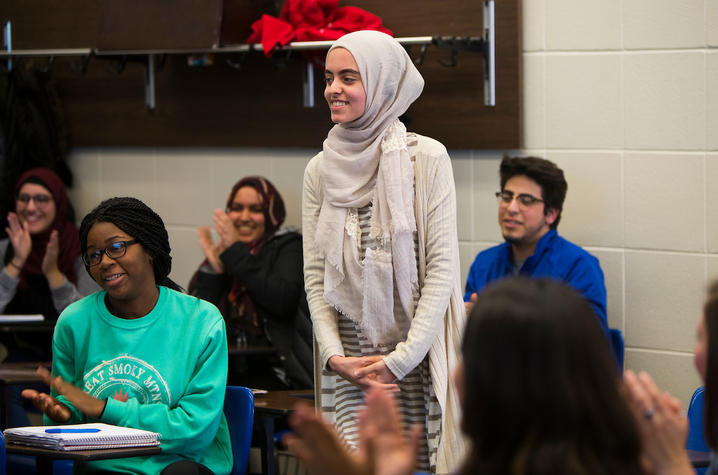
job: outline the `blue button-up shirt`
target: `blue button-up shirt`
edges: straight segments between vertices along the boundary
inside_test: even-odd
[[[556,230],[552,229],[538,240],[534,253],[525,260],[520,270],[520,275],[533,278],[548,277],[565,282],[577,290],[589,301],[595,312],[604,333],[608,335],[608,328],[606,310],[606,292],[603,274],[598,259],[580,247],[559,236]],[[466,286],[464,300],[469,301],[471,294],[475,292],[479,294],[488,283],[513,275],[513,257],[510,243],[506,242],[480,252],[470,268]]]

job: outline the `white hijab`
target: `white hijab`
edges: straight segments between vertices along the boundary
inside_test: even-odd
[[[417,267],[413,236],[416,229],[414,210],[414,172],[407,146],[405,127],[398,119],[421,94],[425,82],[403,47],[389,35],[375,31],[358,31],[346,35],[336,41],[330,49],[344,48],[350,52],[357,64],[366,95],[366,106],[363,115],[352,122],[334,125],[323,145],[323,156],[319,169],[324,195],[314,241],[325,257],[324,298],[359,326],[374,345],[398,339],[394,313],[394,281],[398,292],[399,300],[408,318],[413,317],[414,307],[413,294],[418,291]],[[364,261],[359,263],[356,215],[347,210],[364,206],[373,203],[370,236],[378,240],[379,246],[375,249],[367,249]]]

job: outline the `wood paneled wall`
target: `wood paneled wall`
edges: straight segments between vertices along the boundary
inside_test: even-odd
[[[121,74],[116,74],[117,62],[92,58],[84,75],[78,71],[78,59],[59,59],[53,67],[53,74],[69,120],[73,144],[85,146],[198,146],[319,147],[331,125],[323,98],[322,75],[318,70],[315,75],[316,107],[302,107],[302,70],[304,63],[296,52],[287,60],[268,60],[260,53],[250,53],[244,58],[241,71],[225,64],[226,55],[216,55],[214,67],[189,68],[185,55],[170,55],[156,77],[156,111],[148,111],[144,105],[144,65],[129,61]],[[409,111],[409,129],[439,139],[449,148],[484,149],[519,148],[521,134],[519,0],[497,0],[496,5],[497,106],[492,108],[483,106],[483,59],[476,53],[458,53],[458,67],[451,68],[440,65],[439,60],[449,61],[452,52],[430,46],[420,70],[426,81],[424,93]],[[10,19],[13,24],[14,49],[43,48],[96,47],[101,14],[98,0],[2,0],[0,20]],[[482,2],[478,0],[351,0],[339,4],[352,4],[379,15],[396,36],[452,35],[457,36],[480,36],[482,32]],[[223,43],[234,42],[240,31],[243,36],[248,30],[247,17],[272,4],[267,0],[224,0],[225,21],[221,27]],[[416,57],[420,48],[414,47],[410,53]]]

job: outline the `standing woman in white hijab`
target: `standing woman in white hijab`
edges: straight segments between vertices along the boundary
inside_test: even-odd
[[[326,56],[325,94],[335,126],[330,130],[322,151],[309,162],[304,175],[303,214],[305,283],[318,349],[315,356],[317,404],[352,448],[358,445],[357,413],[363,405],[363,392],[373,386],[393,391],[406,426],[419,423],[425,428],[420,441],[419,470],[448,472],[457,467],[463,454],[463,442],[460,435],[458,398],[450,377],[458,361],[458,347],[466,318],[460,287],[455,191],[450,159],[444,146],[431,138],[408,132],[398,119],[420,95],[425,82],[402,46],[388,35],[374,31],[361,31],[347,34],[335,42]]]

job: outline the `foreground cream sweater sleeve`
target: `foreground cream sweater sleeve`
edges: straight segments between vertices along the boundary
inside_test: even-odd
[[[415,160],[415,188],[426,193],[416,193],[415,204],[417,226],[422,228],[424,240],[419,239],[419,259],[425,263],[425,272],[419,276],[420,296],[406,340],[397,344],[396,348],[384,360],[387,366],[397,378],[401,379],[414,369],[425,357],[443,327],[443,322],[453,288],[455,275],[458,271],[454,265],[454,254],[458,248],[456,229],[456,207],[454,182],[450,159],[443,145],[432,139],[421,137],[414,154]],[[425,203],[419,202],[424,194]]]
[[[451,377],[459,363],[460,346],[466,319],[466,315],[462,298],[456,218],[455,191],[450,159],[443,145],[433,139],[417,135],[419,144],[415,162],[415,206],[417,219],[419,282],[422,289],[422,301],[417,308],[410,332],[415,328],[420,328],[424,325],[416,326],[416,321],[437,321],[433,340],[428,353],[433,390],[442,409],[441,434],[437,456],[437,473],[452,473],[457,470],[466,452],[465,441],[460,432],[461,409],[457,392]],[[396,347],[398,351],[406,351],[411,358],[411,334],[405,343],[407,348]]]
[[[303,188],[302,213],[302,221],[305,287],[316,341],[319,351],[319,360],[320,368],[325,368],[329,358],[334,355],[344,356],[343,346],[339,337],[337,311],[324,299],[324,259],[320,252],[315,245],[315,239],[316,227],[323,198],[319,176],[318,165],[322,155],[321,152],[310,161],[305,170]]]

